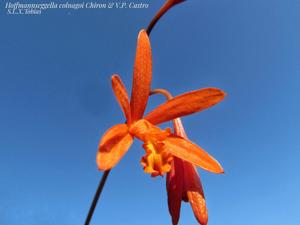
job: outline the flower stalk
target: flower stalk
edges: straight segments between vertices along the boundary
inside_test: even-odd
[[[84,225],[89,225],[91,220],[96,206],[101,194],[106,182],[108,176],[111,170],[107,170],[106,172],[105,170],[100,181],[98,187],[96,191],[92,202],[87,216],[85,221]]]
[[[146,30],[148,34],[149,35],[156,24],[160,19],[169,9],[175,5],[180,3],[184,1],[185,0],[167,0],[163,6],[160,9],[157,13],[153,18],[148,26]]]

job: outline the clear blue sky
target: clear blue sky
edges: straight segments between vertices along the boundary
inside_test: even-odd
[[[299,107],[300,61],[300,1],[296,0],[187,0],[184,4],[177,6],[163,18],[152,33],[153,63],[154,70],[153,88],[167,88],[174,94],[209,86],[219,87],[228,93],[226,101],[204,112],[183,119],[190,138],[218,159],[225,169],[225,175],[216,175],[199,170],[205,190],[209,213],[209,225],[300,225],[299,173],[300,169]],[[143,0],[151,4],[148,10],[110,10],[50,11],[38,16],[7,16],[2,1],[0,13],[0,160],[0,225],[82,225],[101,174],[97,170],[95,159],[98,142],[104,131],[114,124],[123,122],[124,118],[111,90],[110,77],[112,73],[119,73],[130,88],[137,32],[145,26],[164,1],[160,0]],[[139,162],[144,153],[138,140],[119,165],[112,171],[91,225],[142,225],[154,225],[171,224],[168,212],[164,177],[153,179],[143,172]],[[188,204],[183,204],[180,224],[197,225],[196,221]],[[150,101],[153,107],[165,99],[157,96]]]

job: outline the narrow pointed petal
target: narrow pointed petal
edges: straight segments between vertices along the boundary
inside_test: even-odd
[[[195,167],[191,164],[187,162],[184,162],[184,177],[185,181],[184,184],[184,188],[193,211],[196,218],[198,222],[202,225],[206,225],[208,221],[208,214],[202,185],[198,174]]]
[[[171,170],[167,175],[166,182],[168,198],[168,204],[169,212],[172,218],[172,223],[173,225],[177,225],[180,217],[180,214],[181,202],[184,189],[184,184],[183,175],[184,177],[183,170],[183,162],[182,160],[175,157],[174,158]]]
[[[205,151],[201,148],[195,144],[189,141],[177,136],[168,136],[164,141],[164,148],[177,157],[189,162],[206,170],[215,173],[222,173],[224,172],[220,164],[211,156]]]
[[[194,213],[195,217],[200,224],[202,225],[206,225],[208,222],[208,216],[205,199],[204,198],[199,192],[189,191],[188,190],[187,194],[190,204]]]
[[[170,100],[159,106],[144,117],[144,118],[153,124],[159,124],[168,121],[197,112],[201,111],[210,107],[218,103],[223,100],[226,94],[222,90],[215,88],[206,88],[197,90],[190,92],[177,96]]]
[[[131,108],[132,122],[142,118],[146,107],[150,91],[152,75],[152,56],[150,42],[147,34],[145,30],[141,30],[139,34],[137,44],[133,76],[133,80],[131,98],[131,103],[130,101]]]
[[[99,170],[108,170],[115,166],[118,163],[128,150],[131,145],[133,141],[133,137],[129,134],[128,130],[128,126],[125,124],[118,124],[109,129],[103,136],[100,142],[97,155],[97,163]]]
[[[128,124],[132,123],[131,122],[131,113],[129,99],[128,94],[124,85],[120,77],[116,74],[114,75],[113,75],[111,79],[112,81],[112,86],[114,93],[121,108],[124,114]]]

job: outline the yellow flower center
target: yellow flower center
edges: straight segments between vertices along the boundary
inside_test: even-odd
[[[152,177],[155,177],[159,175],[161,176],[165,173],[170,171],[171,167],[171,162],[172,164],[173,159],[172,155],[165,150],[164,151],[163,145],[165,145],[161,142],[157,142],[155,143],[148,141],[144,143],[143,147],[146,151],[146,155],[142,157],[141,162],[141,163],[144,168],[144,172],[147,173],[151,174]]]
[[[173,158],[169,152],[165,150],[164,145],[164,140],[171,135],[171,129],[169,128],[163,130],[147,121],[148,120],[141,119],[130,125],[129,130],[130,134],[144,142],[143,147],[147,153],[141,158],[141,163],[144,168],[144,172],[149,174],[153,177],[160,175],[161,177],[165,173],[170,171]]]

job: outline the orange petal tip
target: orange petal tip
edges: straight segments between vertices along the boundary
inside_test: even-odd
[[[147,35],[148,37],[148,35],[145,29],[143,29],[139,31],[138,38],[139,38],[143,35]]]

